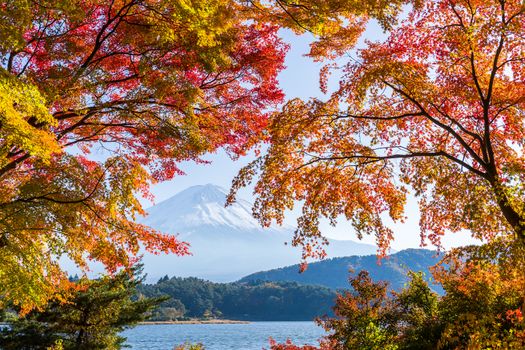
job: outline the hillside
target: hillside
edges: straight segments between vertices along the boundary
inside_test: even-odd
[[[241,279],[240,282],[261,281],[292,281],[303,284],[318,285],[324,286],[335,289],[348,288],[348,271],[353,270],[357,272],[361,270],[368,270],[373,280],[384,280],[389,281],[392,288],[396,290],[401,289],[406,282],[406,271],[410,270],[415,271],[423,271],[428,276],[430,276],[428,268],[436,264],[439,259],[435,251],[420,249],[407,249],[391,255],[387,258],[383,259],[379,265],[376,255],[360,256],[352,256],[328,259],[320,262],[310,263],[306,271],[299,274],[299,265],[295,265],[251,274]],[[439,286],[431,285],[438,292],[442,292]]]
[[[238,283],[216,283],[195,278],[165,278],[160,279],[156,284],[140,285],[139,290],[140,294],[150,297],[167,296],[172,297],[162,304],[160,309],[153,316],[153,320],[162,321],[180,320],[190,318],[221,318],[237,320],[262,321],[301,321],[312,320],[316,317],[329,313],[334,303],[335,291],[325,287],[301,285],[294,282],[260,282]]]
[[[389,282],[392,289],[401,290],[406,280],[406,270],[422,271],[429,275],[428,268],[437,263],[438,258],[435,251],[419,249],[408,249],[392,255],[378,265],[376,255],[335,258],[310,264],[306,272],[300,274],[298,265],[251,274],[234,283],[217,283],[197,278],[164,277],[154,284],[139,285],[139,293],[149,297],[166,296],[170,297],[154,315],[154,320],[178,320],[190,318],[221,318],[239,320],[264,321],[276,321],[311,320],[324,314],[329,314],[334,303],[336,289],[348,289],[349,269],[356,271],[368,270],[374,280],[384,280]],[[438,292],[442,291],[439,286],[431,285]]]

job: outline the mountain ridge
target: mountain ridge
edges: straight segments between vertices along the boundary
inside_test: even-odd
[[[171,296],[169,300],[163,303],[153,316],[156,320],[167,321],[175,319],[215,317],[239,320],[262,321],[311,321],[314,317],[332,313],[332,309],[337,293],[343,290],[352,290],[347,278],[363,269],[368,270],[374,281],[387,281],[390,289],[400,291],[407,283],[406,270],[426,272],[428,277],[428,269],[438,261],[438,252],[424,249],[408,249],[391,255],[388,259],[384,259],[382,265],[378,265],[376,256],[360,256],[338,257],[311,264],[304,274],[298,274],[299,265],[295,265],[268,271],[262,271],[246,276],[238,281],[226,283],[217,283],[193,277],[163,277],[153,284],[144,284],[139,287],[139,293],[150,297]],[[440,294],[444,294],[441,286],[430,283],[430,287]]]
[[[299,274],[300,265],[295,265],[254,273],[241,278],[238,282],[242,283],[258,281],[265,281],[274,282],[278,281],[287,282],[295,282],[307,285],[317,285],[335,289],[348,289],[348,273],[356,273],[362,270],[367,270],[374,281],[388,281],[392,289],[401,290],[408,280],[406,271],[423,272],[429,281],[431,276],[429,268],[438,263],[440,257],[436,251],[424,249],[415,249],[411,248],[395,253],[380,261],[379,266],[376,255],[336,257],[309,264],[307,270]],[[431,288],[439,293],[443,292],[440,286],[430,284]]]

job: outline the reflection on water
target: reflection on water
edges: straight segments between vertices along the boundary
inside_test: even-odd
[[[166,325],[142,325],[126,331],[121,334],[128,339],[127,343],[133,350],[172,350],[175,346],[185,342],[196,343],[201,343],[205,345],[206,350],[260,350],[268,347],[270,337],[280,342],[290,339],[297,345],[316,344],[316,340],[325,334],[323,330],[312,322],[254,322],[247,324],[188,324]]]

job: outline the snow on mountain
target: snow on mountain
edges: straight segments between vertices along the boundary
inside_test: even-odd
[[[239,198],[232,206],[225,207],[227,191],[220,187],[210,184],[191,187],[160,203],[147,210],[148,214],[141,222],[163,232],[177,234],[180,239],[189,243],[192,256],[179,257],[171,255],[158,255],[146,254],[143,259],[148,279],[153,281],[165,275],[174,276],[193,276],[218,281],[233,281],[251,273],[298,263],[300,259],[300,250],[284,243],[291,240],[293,228],[288,226],[263,229],[252,216],[250,203]],[[329,257],[373,254],[377,251],[375,246],[349,241],[330,240],[330,244],[327,250]]]
[[[148,217],[143,221],[156,229],[168,232],[175,232],[191,230],[202,226],[223,227],[227,227],[234,230],[258,230],[260,226],[251,214],[250,203],[244,200],[239,200],[228,207],[225,207],[225,203],[227,194],[226,190],[218,186],[208,184],[200,186],[193,186],[162,202],[154,206],[148,210]]]

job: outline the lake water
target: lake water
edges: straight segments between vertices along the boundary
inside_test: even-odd
[[[141,325],[126,331],[121,334],[127,338],[127,344],[134,350],[172,350],[175,346],[186,342],[193,343],[202,343],[206,350],[260,350],[264,347],[268,350],[269,344],[268,340],[270,336],[278,342],[283,342],[287,339],[291,339],[296,345],[315,345],[317,339],[324,335],[324,330],[312,322],[254,322],[247,324],[197,324]]]

